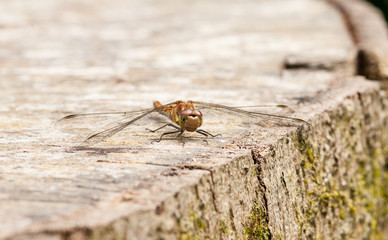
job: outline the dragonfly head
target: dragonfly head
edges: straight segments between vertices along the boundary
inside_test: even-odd
[[[197,110],[186,109],[179,113],[179,124],[181,128],[190,132],[192,132],[196,130],[201,126],[203,122],[203,118],[202,113],[198,110]]]

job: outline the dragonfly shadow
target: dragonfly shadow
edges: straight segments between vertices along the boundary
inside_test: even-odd
[[[66,152],[71,153],[80,152],[84,152],[89,155],[99,155],[97,156],[103,155],[105,156],[109,154],[110,153],[126,153],[130,152],[133,153],[137,153],[141,151],[142,149],[142,147],[133,147],[135,148],[127,147],[114,147],[102,148],[96,147],[84,146],[80,145],[82,146],[76,146],[66,150]]]

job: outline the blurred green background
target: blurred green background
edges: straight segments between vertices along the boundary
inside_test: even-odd
[[[386,22],[388,22],[388,0],[367,0],[371,3],[380,9],[383,13],[385,17]]]

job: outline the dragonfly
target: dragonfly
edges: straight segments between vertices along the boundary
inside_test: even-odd
[[[265,108],[290,109],[287,105],[262,105],[256,106],[234,107],[212,103],[196,101],[185,101],[179,100],[166,104],[162,104],[158,101],[153,101],[153,108],[145,109],[136,111],[122,112],[110,112],[94,113],[74,114],[68,115],[57,121],[56,126],[57,129],[77,129],[78,125],[84,125],[88,128],[92,128],[94,124],[97,125],[101,122],[103,123],[109,119],[113,119],[113,125],[101,131],[96,132],[85,139],[83,145],[93,145],[113,136],[114,135],[142,119],[155,113],[163,115],[171,121],[156,129],[149,131],[155,132],[166,127],[171,127],[175,130],[163,132],[157,141],[161,141],[164,136],[177,133],[176,138],[180,138],[185,131],[198,133],[207,137],[214,137],[221,136],[221,134],[213,134],[199,127],[203,125],[204,117],[201,110],[206,110],[217,113],[220,118],[226,114],[238,116],[250,120],[255,119],[264,120],[268,119],[272,121],[279,122],[285,121],[290,122],[306,124],[310,126],[310,123],[302,119],[288,116],[274,114],[263,111],[252,111],[248,109],[252,107],[263,109]],[[249,110],[244,110],[245,107]]]

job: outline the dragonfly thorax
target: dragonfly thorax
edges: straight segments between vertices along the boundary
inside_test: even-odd
[[[187,109],[186,109],[179,113],[178,112],[178,116],[179,118],[178,123],[182,129],[186,130],[190,132],[196,131],[202,124],[203,120],[203,118],[202,114],[199,110],[193,109],[195,110]]]

